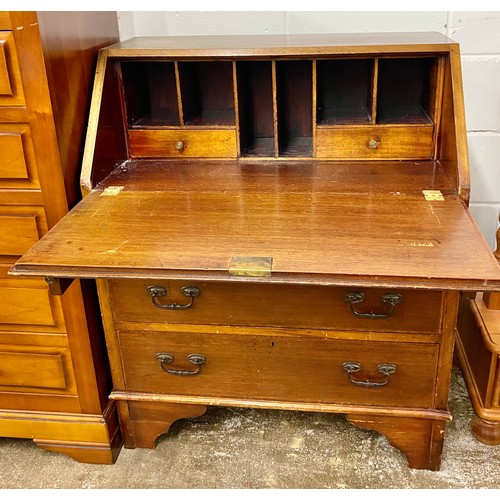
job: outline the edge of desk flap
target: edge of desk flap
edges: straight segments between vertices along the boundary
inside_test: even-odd
[[[21,263],[17,263],[8,271],[8,275],[39,277],[95,279],[125,279],[180,280],[209,281],[213,282],[224,281],[261,284],[285,284],[331,286],[387,288],[462,291],[478,292],[483,291],[500,291],[500,272],[498,278],[492,279],[469,279],[429,278],[384,276],[329,275],[297,274],[274,272],[268,276],[230,275],[227,270],[208,271],[204,270],[140,270],[132,268],[81,268],[57,266],[40,266]]]

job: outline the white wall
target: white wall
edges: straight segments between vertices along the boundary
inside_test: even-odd
[[[270,11],[262,12],[195,12],[118,12],[121,40],[137,36],[216,34],[278,34],[344,32],[425,31],[439,31],[459,42],[461,47],[471,175],[471,211],[490,246],[495,247],[495,236],[500,208],[500,12],[421,11],[417,12],[277,12]]]

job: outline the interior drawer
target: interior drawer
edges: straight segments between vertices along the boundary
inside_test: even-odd
[[[227,283],[207,282],[127,280],[112,280],[110,284],[113,313],[116,321],[127,322],[169,323],[300,328],[358,331],[436,333],[440,328],[442,293],[433,291],[371,289],[353,289],[341,287]],[[163,309],[153,305],[153,297],[148,292],[149,286],[160,286],[166,291],[166,295],[154,298],[158,304],[189,304],[191,300],[182,293],[184,287],[194,286],[200,290],[199,296],[194,298],[192,308],[176,310]],[[351,305],[346,299],[348,293],[363,293],[364,300]],[[386,296],[400,295],[401,302],[393,306],[385,302]],[[393,312],[387,317],[362,317],[354,313],[362,314],[372,313],[383,316]]]
[[[409,407],[432,407],[439,346],[435,344],[409,344],[390,342],[335,340],[305,337],[291,337],[205,333],[128,331],[119,333],[126,390],[130,391],[254,399],[269,399],[287,401],[400,406]],[[348,374],[345,363],[359,363],[359,372]],[[192,354],[204,357],[195,365],[196,358],[187,359]],[[384,368],[391,365],[393,374],[385,375]]]
[[[176,158],[191,157],[228,158],[236,158],[237,154],[236,129],[193,130],[173,129],[162,129],[136,130],[130,129],[129,136],[130,153],[132,157],[172,157]]]
[[[392,159],[396,160],[403,159],[431,159],[433,149],[433,126],[428,124],[423,126],[373,126],[317,128],[316,135],[316,157],[324,159]]]

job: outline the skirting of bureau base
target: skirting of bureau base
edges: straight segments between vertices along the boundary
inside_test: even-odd
[[[110,397],[117,400],[119,417],[121,421],[124,444],[126,448],[155,448],[158,437],[167,432],[176,420],[200,416],[205,413],[207,406],[223,406],[246,407],[265,409],[311,411],[333,413],[345,413],[348,421],[362,428],[374,430],[386,436],[391,445],[400,450],[406,456],[410,468],[438,470],[440,465],[445,423],[452,418],[448,411],[409,409],[401,408],[396,411],[392,408],[351,406],[347,405],[238,400],[229,398],[215,398],[117,392],[113,392]]]

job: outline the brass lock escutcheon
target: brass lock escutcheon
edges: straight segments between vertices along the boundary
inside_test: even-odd
[[[358,362],[351,361],[343,363],[342,367],[345,372],[347,372],[349,379],[351,383],[358,386],[371,388],[382,387],[388,384],[390,380],[390,376],[396,373],[397,369],[396,365],[389,363],[378,364],[377,372],[385,378],[381,380],[371,380],[367,377],[363,379],[353,377],[354,374],[362,371],[362,365]]]
[[[385,313],[374,313],[373,311],[365,312],[357,310],[356,305],[362,303],[365,299],[365,295],[361,292],[350,292],[345,295],[345,300],[349,303],[352,313],[359,317],[367,319],[380,319],[387,318],[393,315],[396,310],[396,305],[401,303],[403,299],[402,295],[397,293],[395,294],[385,294],[382,298],[382,303],[388,305],[388,311]]]
[[[167,289],[161,286],[153,285],[147,288],[147,292],[151,297],[152,303],[157,307],[162,309],[173,310],[182,310],[187,309],[192,307],[194,302],[195,297],[198,297],[201,293],[200,289],[194,286],[186,286],[181,288],[182,294],[187,297],[190,298],[190,302],[186,304],[179,304],[175,303],[169,304],[163,304],[158,301],[158,297],[164,297],[167,293]]]

